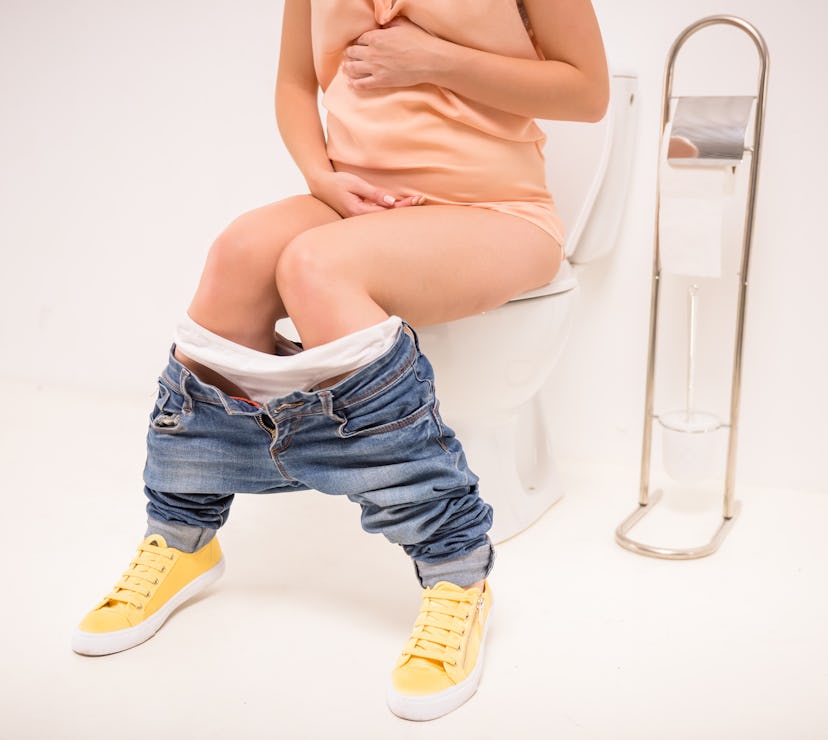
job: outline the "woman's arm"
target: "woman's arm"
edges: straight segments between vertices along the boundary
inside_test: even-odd
[[[325,136],[317,105],[318,85],[313,63],[311,40],[310,0],[286,0],[283,19],[281,45],[275,97],[275,105],[278,128],[286,147],[302,173],[312,194],[346,218],[392,207],[396,208],[422,204],[424,198],[418,195],[401,198],[378,188],[353,174],[336,172],[328,157]]]
[[[334,170],[327,156],[325,137],[317,105],[318,84],[313,65],[310,29],[310,0],[285,0],[275,99],[275,106],[278,128],[286,147],[311,188],[314,181]]]
[[[355,88],[368,89],[430,83],[449,89],[458,94],[502,110],[530,117],[564,120],[597,121],[602,117],[608,104],[609,88],[607,66],[599,27],[590,0],[523,0],[537,41],[546,59],[542,60],[512,58],[465,47],[430,35],[405,18],[396,19],[385,28],[364,33],[346,52],[345,70]]]

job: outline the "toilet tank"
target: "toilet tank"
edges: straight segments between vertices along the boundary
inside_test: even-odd
[[[630,177],[636,132],[637,76],[627,73],[613,73],[610,80],[610,101],[604,118],[596,123],[538,120],[539,124],[548,136],[545,147],[547,184],[556,202],[566,230],[566,251],[570,261],[577,264],[593,261],[605,255],[614,247],[624,212]]]

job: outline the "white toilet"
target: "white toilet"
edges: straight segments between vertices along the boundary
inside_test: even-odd
[[[495,310],[453,322],[419,329],[421,348],[434,366],[441,414],[463,444],[470,467],[481,479],[481,496],[495,508],[491,538],[497,543],[516,535],[534,522],[564,494],[554,466],[546,415],[541,406],[540,391],[547,382],[554,382],[553,369],[567,341],[578,291],[577,272],[610,251],[615,243],[625,203],[634,146],[637,78],[630,74],[614,74],[611,79],[611,98],[607,115],[597,124],[538,121],[549,137],[545,148],[548,178],[567,230],[567,258],[554,280],[544,287],[519,296]]]

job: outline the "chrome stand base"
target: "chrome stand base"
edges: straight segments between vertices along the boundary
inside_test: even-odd
[[[627,536],[631,529],[652,510],[662,497],[663,491],[657,490],[651,495],[647,504],[642,504],[619,525],[615,533],[616,541],[620,546],[637,554],[663,559],[682,560],[695,559],[705,557],[716,552],[729,532],[740,510],[740,502],[734,502],[733,515],[729,518],[723,518],[722,523],[710,541],[703,545],[695,547],[680,549],[658,547],[639,542]]]

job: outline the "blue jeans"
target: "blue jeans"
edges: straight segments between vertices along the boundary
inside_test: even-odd
[[[478,495],[478,479],[468,466],[460,443],[440,418],[432,367],[419,348],[415,332],[404,323],[392,348],[379,358],[329,388],[310,392],[295,391],[261,406],[228,395],[204,383],[172,356],[159,382],[159,394],[150,419],[147,462],[144,473],[150,528],[191,550],[204,545],[226,521],[235,493],[266,493],[314,489],[327,494],[344,495],[362,507],[362,527],[402,546],[413,561],[421,585],[428,586],[445,579],[464,587],[488,576],[494,555],[487,533],[491,526],[492,510]]]

